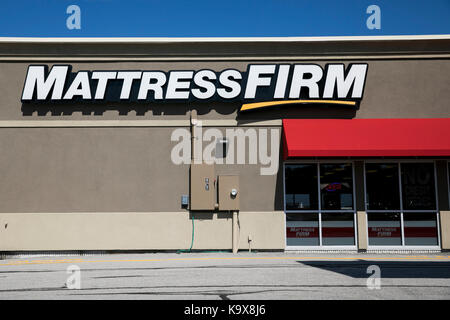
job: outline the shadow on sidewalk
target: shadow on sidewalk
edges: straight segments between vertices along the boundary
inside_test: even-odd
[[[367,272],[368,267],[372,265],[378,266],[381,269],[381,278],[435,278],[450,279],[450,262],[434,261],[436,262],[422,261],[389,261],[367,260],[358,260],[356,261],[296,261],[299,263],[309,266],[349,276],[355,278],[367,278],[372,272]]]

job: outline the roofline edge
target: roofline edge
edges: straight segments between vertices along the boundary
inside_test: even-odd
[[[425,40],[450,40],[450,34],[437,34],[433,35],[413,35],[379,36],[340,36],[318,37],[188,37],[184,38],[178,37],[110,37],[112,38],[104,37],[72,37],[74,38],[66,37],[0,37],[0,43],[102,43],[106,44],[123,43],[188,43],[208,43],[215,42],[219,43],[236,42],[246,43],[259,42],[322,42],[333,41],[337,42],[342,41],[400,41]]]

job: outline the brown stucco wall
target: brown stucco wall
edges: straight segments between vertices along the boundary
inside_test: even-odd
[[[171,142],[171,134],[174,128],[133,128],[121,127],[119,128],[0,128],[0,145],[3,151],[0,157],[0,165],[3,182],[0,186],[0,212],[168,212],[185,211],[181,206],[180,199],[182,194],[189,194],[189,164],[175,165],[171,160],[171,150],[178,142]],[[242,211],[267,211],[280,210],[282,206],[282,180],[278,175],[260,175],[260,164],[218,164],[216,168],[216,174],[236,174],[241,176]],[[274,129],[257,127],[252,129]],[[221,128],[225,135],[225,128]]]

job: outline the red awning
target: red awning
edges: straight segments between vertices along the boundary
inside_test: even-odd
[[[349,120],[333,119],[283,119],[284,139],[284,159],[295,157],[372,157],[385,156],[389,157],[430,156],[435,157],[450,156],[450,118],[441,118],[437,119],[353,119]]]

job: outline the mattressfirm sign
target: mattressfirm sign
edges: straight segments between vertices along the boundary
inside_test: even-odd
[[[207,69],[198,70],[150,71],[130,71],[126,70],[116,71],[79,71],[72,74],[70,65],[54,65],[49,72],[47,65],[29,65],[25,81],[21,101],[25,102],[116,102],[121,101],[144,102],[168,102],[237,101],[243,103],[241,111],[277,105],[307,103],[338,104],[358,107],[363,94],[368,64],[349,64],[346,69],[343,63],[327,64],[324,69],[317,64],[250,64],[245,73],[235,69],[226,69],[219,72]]]

